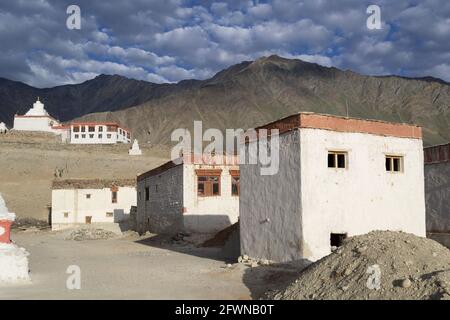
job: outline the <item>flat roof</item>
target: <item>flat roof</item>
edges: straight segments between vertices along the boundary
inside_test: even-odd
[[[136,179],[55,179],[52,183],[52,190],[63,189],[99,189],[115,187],[136,186]]]
[[[446,162],[450,162],[450,143],[447,144],[439,145],[424,148],[424,158],[425,164],[442,163]]]
[[[138,176],[136,181],[140,181],[149,177],[157,175],[166,171],[174,167],[184,164],[197,164],[209,166],[215,166],[217,165],[222,166],[226,165],[231,166],[235,166],[239,165],[238,156],[234,155],[217,155],[213,156],[205,155],[193,154],[189,154],[172,161],[165,162],[165,163]]]
[[[363,133],[387,136],[406,138],[422,139],[422,128],[416,125],[377,120],[353,118],[335,115],[313,113],[311,112],[302,112],[277,120],[256,128],[257,129],[278,129],[280,134],[298,128],[305,128],[320,129],[341,132],[346,132]]]

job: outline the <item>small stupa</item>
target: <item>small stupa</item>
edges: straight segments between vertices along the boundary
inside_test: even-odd
[[[142,151],[139,146],[138,141],[137,139],[134,139],[134,141],[130,150],[129,151],[129,155],[142,155]]]
[[[11,242],[10,237],[10,231],[12,222],[15,220],[15,214],[10,212],[9,211],[1,194],[0,195],[0,284],[5,283],[13,283],[21,281],[30,281],[28,265],[28,259],[29,253],[23,248],[21,248]]]
[[[8,129],[5,124],[4,122],[0,122],[0,133],[5,133],[9,130]]]

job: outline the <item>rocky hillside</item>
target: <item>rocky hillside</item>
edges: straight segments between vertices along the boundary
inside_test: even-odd
[[[196,81],[185,81],[178,84],[156,84],[144,81],[139,81],[116,75],[100,75],[93,79],[76,85],[66,85],[41,89],[32,87],[22,83],[0,78],[0,121],[12,126],[14,113],[23,114],[29,109],[39,96],[45,107],[51,114],[62,121],[70,120],[90,113],[117,110],[138,105],[144,102],[170,94],[174,91],[179,92],[186,87],[194,86]]]
[[[415,123],[424,127],[425,145],[432,145],[450,141],[450,85],[442,81],[428,78],[418,79],[408,79],[396,76],[382,77],[365,76],[349,71],[344,71],[298,60],[283,59],[276,55],[259,59],[253,62],[243,62],[220,72],[210,79],[199,82],[192,86],[152,100],[138,106],[115,112],[92,114],[83,118],[95,120],[116,120],[131,128],[139,139],[154,144],[170,144],[170,132],[177,128],[192,128],[193,120],[202,120],[204,127],[224,128],[247,128],[262,124],[301,111],[310,111],[356,117],[402,122]]]
[[[349,71],[344,71],[298,60],[285,59],[277,56],[269,56],[250,62],[243,62],[220,72],[210,79],[201,81],[195,80],[182,81],[176,84],[156,84],[129,79],[119,76],[101,76],[77,85],[68,85],[45,89],[37,89],[21,83],[0,79],[0,120],[11,125],[14,112],[24,113],[39,95],[54,116],[64,121],[79,117],[92,120],[115,120],[130,128],[136,137],[145,143],[170,145],[170,133],[177,128],[192,128],[194,120],[202,120],[204,127],[224,128],[250,128],[301,111],[310,111],[356,117],[415,123],[424,127],[425,144],[430,145],[450,142],[450,85],[438,79],[429,78],[411,79],[394,76],[381,77],[365,76]]]

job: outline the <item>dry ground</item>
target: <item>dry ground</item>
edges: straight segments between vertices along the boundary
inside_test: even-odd
[[[9,209],[21,218],[28,217],[47,220],[48,216],[47,206],[51,204],[51,184],[56,169],[63,170],[63,178],[134,178],[139,173],[145,172],[162,163],[166,160],[167,150],[153,149],[142,145],[143,155],[132,157],[128,155],[129,145],[97,146],[86,145],[82,146],[63,144],[53,135],[49,134],[11,132],[5,135],[0,135],[0,191],[3,195]]]
[[[247,267],[241,264],[234,264],[230,267],[221,259],[220,248],[199,248],[189,245],[161,244],[159,236],[144,240],[132,237],[104,240],[90,240],[82,241],[64,240],[64,234],[50,231],[32,232],[15,232],[11,237],[17,244],[27,249],[31,253],[29,257],[32,283],[0,287],[0,300],[5,299],[250,299],[255,296],[254,292],[263,293],[267,287],[267,278],[262,277],[261,270]],[[66,272],[69,265],[78,265],[81,269],[81,290],[67,290],[66,281],[69,276]]]

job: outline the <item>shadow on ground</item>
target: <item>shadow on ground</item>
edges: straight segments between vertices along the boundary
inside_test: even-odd
[[[250,267],[245,270],[243,277],[243,282],[250,290],[252,299],[258,300],[259,299],[269,299],[273,298],[273,293],[279,290],[283,290],[289,286],[311,262],[307,260],[301,260],[290,263],[285,263],[273,264],[266,266]]]
[[[136,243],[157,248],[168,250],[204,258],[216,260],[226,262],[226,258],[221,248],[213,247],[204,247],[195,244],[182,241],[174,240],[174,235],[151,235],[149,237],[135,241]]]

